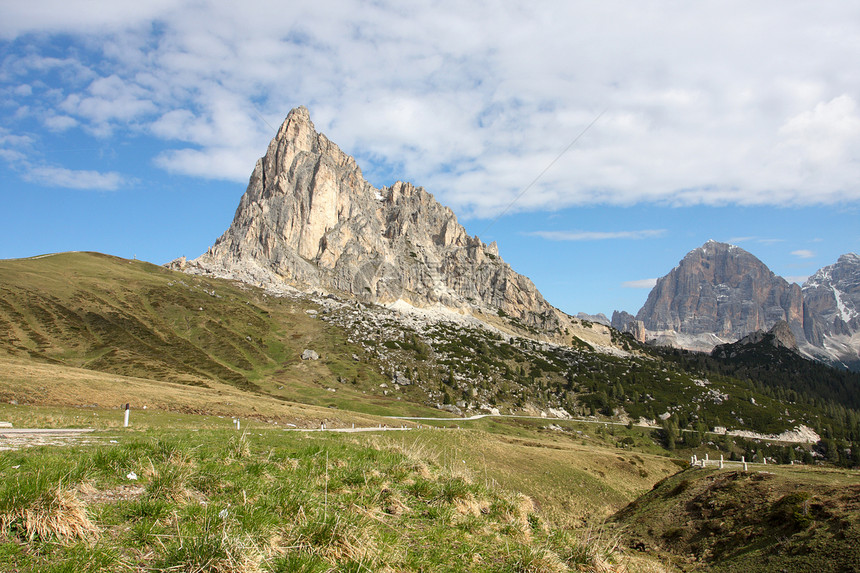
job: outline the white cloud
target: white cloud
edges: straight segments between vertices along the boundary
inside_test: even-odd
[[[157,107],[149,98],[149,94],[145,90],[135,83],[127,81],[115,75],[96,79],[89,85],[84,94],[70,94],[59,107],[71,116],[77,116],[90,122],[94,132],[104,134],[109,131],[112,123],[129,123],[156,111]]]
[[[787,120],[779,131],[785,146],[795,148],[798,153],[803,155],[809,163],[825,167],[842,162],[850,152],[849,147],[860,139],[860,118],[854,98],[845,93],[827,102],[818,102],[812,110],[805,111]]]
[[[170,172],[189,175],[211,179],[239,179],[243,178],[246,183],[258,158],[253,149],[248,149],[243,153],[233,148],[209,148],[204,150],[184,149],[169,151],[160,154],[155,160],[156,165]]]
[[[800,250],[796,250],[791,252],[792,255],[800,258],[807,259],[815,257],[815,253],[810,250],[802,249]]]
[[[174,172],[244,181],[273,134],[264,123],[278,124],[292,106],[307,104],[318,127],[358,161],[376,185],[403,178],[424,186],[460,214],[490,216],[500,214],[604,108],[602,118],[513,205],[513,210],[553,210],[576,205],[654,203],[664,205],[806,205],[860,202],[860,148],[859,75],[846,73],[860,57],[860,24],[850,3],[721,2],[660,5],[621,2],[511,3],[498,7],[429,0],[400,5],[340,0],[330,3],[297,3],[287,10],[273,1],[229,2],[225,0],[161,0],[133,5],[97,0],[86,3],[35,0],[24,5],[4,7],[0,36],[11,40],[31,32],[28,50],[15,52],[4,61],[4,82],[33,86],[32,93],[18,95],[36,116],[60,108],[66,115],[52,129],[74,122],[99,137],[125,130],[169,141],[172,151],[156,151],[156,164]],[[63,60],[39,54],[54,33],[65,33],[74,47]],[[55,90],[38,89],[38,80]]]
[[[626,288],[641,289],[651,289],[656,286],[658,278],[651,278],[649,279],[643,279],[630,281],[626,281],[622,283],[622,287]]]
[[[59,132],[67,130],[77,126],[79,122],[75,118],[64,115],[50,115],[43,118],[43,123],[50,131]]]
[[[635,240],[660,237],[666,234],[666,229],[655,229],[651,230],[625,231],[611,231],[607,232],[599,231],[538,231],[523,233],[530,236],[536,236],[553,241],[586,241],[620,239],[631,239]]]
[[[15,2],[3,3],[3,17],[0,21],[0,38],[10,39],[22,34],[33,31],[64,32],[69,31],[98,33],[108,29],[146,21],[164,12],[166,8],[175,3],[171,0],[150,0],[146,2],[133,3],[117,2],[110,0],[29,0],[25,2]]]
[[[745,236],[743,237],[734,237],[727,240],[731,244],[737,244],[745,242],[754,242],[764,244],[773,244],[782,242],[786,239],[770,238],[754,236]]]
[[[21,135],[16,135],[9,132],[10,131],[0,126],[0,157],[11,163],[18,163],[25,160],[27,156],[26,154],[33,142],[31,136]]]
[[[30,168],[25,175],[26,180],[46,186],[86,190],[111,191],[116,190],[126,184],[126,180],[121,174],[114,172],[103,173],[90,170],[74,170],[53,166],[39,166]]]

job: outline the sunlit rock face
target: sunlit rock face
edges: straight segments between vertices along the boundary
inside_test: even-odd
[[[703,246],[688,253],[670,273],[659,280],[636,317],[650,331],[671,331],[688,335],[712,334],[724,340],[736,340],[752,332],[771,329],[778,321],[785,321],[797,339],[803,338],[803,301],[800,287],[776,275],[761,261],[743,249],[728,244],[709,241]]]
[[[860,370],[860,256],[854,253],[849,253],[839,257],[836,263],[820,269],[805,282],[802,288],[804,300],[804,329],[807,340],[818,349],[821,356]]]
[[[304,290],[316,290],[342,294],[369,302],[384,304],[403,301],[415,307],[443,306],[465,314],[475,311],[514,318],[531,327],[558,334],[576,321],[548,304],[529,279],[513,271],[499,256],[497,246],[468,235],[450,208],[441,205],[424,189],[402,181],[378,190],[364,179],[356,160],[315,130],[307,109],[300,107],[290,112],[262,158],[258,160],[229,229],[198,259],[174,263],[183,270],[231,277],[262,286],[288,285]]]

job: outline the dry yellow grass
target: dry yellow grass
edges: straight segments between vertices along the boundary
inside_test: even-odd
[[[209,387],[193,386],[156,380],[124,376],[59,365],[43,364],[10,357],[0,357],[0,402],[55,406],[92,406],[109,409],[129,403],[138,411],[145,407],[149,410],[179,413],[248,418],[294,424],[299,427],[317,427],[324,419],[328,428],[347,427],[353,423],[357,426],[375,426],[384,420],[377,417],[315,406],[286,402],[263,395],[252,394],[229,385],[207,381]],[[111,421],[102,420],[99,425],[116,426],[122,425],[122,416],[116,416]]]
[[[579,528],[593,521],[604,519],[653,487],[657,481],[677,471],[677,466],[668,458],[581,443],[576,437],[551,435],[546,437],[539,435],[526,439],[475,431],[447,431],[396,433],[384,436],[357,436],[355,440],[366,440],[378,447],[399,452],[410,458],[431,460],[449,475],[471,483],[480,483],[490,488],[500,487],[507,490],[527,493],[528,504],[537,504],[528,511],[539,511],[542,517],[557,526]]]
[[[76,539],[93,540],[98,538],[99,530],[88,514],[86,506],[80,498],[76,489],[59,484],[45,495],[25,506],[0,514],[0,532],[8,531],[13,523],[20,523],[30,543],[35,539],[48,540],[57,539],[64,543]]]
[[[460,514],[476,517],[489,512],[490,508],[490,503],[484,499],[479,499],[471,494],[464,498],[455,499],[454,505],[455,511]]]

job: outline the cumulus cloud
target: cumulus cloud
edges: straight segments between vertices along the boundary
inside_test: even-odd
[[[614,1],[595,3],[506,3],[504,8],[427,0],[405,7],[384,2],[298,3],[287,11],[271,0],[237,4],[226,0],[156,1],[134,5],[94,0],[83,10],[68,1],[38,0],[4,8],[0,31],[8,46],[3,82],[33,87],[14,95],[20,105],[46,117],[56,108],[65,113],[45,124],[55,130],[78,126],[102,138],[121,130],[162,139],[171,149],[154,152],[156,165],[171,171],[243,182],[281,120],[294,105],[308,105],[317,127],[358,160],[366,175],[377,185],[408,178],[465,215],[496,216],[512,205],[514,212],[596,204],[727,205],[806,205],[860,202],[860,116],[857,100],[860,76],[844,73],[860,56],[860,26],[850,3],[790,4],[775,1],[655,6]],[[63,60],[48,55],[54,35],[62,33],[74,47]],[[574,138],[598,116],[593,128],[565,152]]]
[[[90,83],[85,92],[71,94],[58,106],[71,117],[78,117],[98,135],[108,135],[113,124],[129,124],[156,111],[157,107],[145,89],[135,83],[123,79],[115,75],[99,78]]]
[[[81,2],[58,0],[29,0],[25,2],[10,2],[3,6],[3,17],[0,21],[0,38],[12,39],[21,34],[33,31],[64,32],[72,30],[76,32],[102,32],[107,28],[123,27],[131,23],[140,23],[162,14],[173,2],[169,0],[150,0],[146,2],[128,4],[106,0],[89,0],[82,7]]]
[[[33,142],[32,137],[25,135],[17,135],[12,133],[8,130],[0,126],[0,157],[11,163],[18,163],[26,160],[27,154]]]
[[[216,148],[210,147],[204,150],[183,149],[164,152],[155,158],[155,164],[170,172],[184,174],[210,179],[235,179],[243,176],[247,182],[257,158],[253,149],[249,149],[242,153],[233,148]]]
[[[26,180],[46,186],[85,190],[114,191],[126,184],[126,180],[121,174],[114,172],[103,173],[91,170],[74,170],[53,166],[38,166],[29,168],[25,175]]]
[[[67,130],[77,126],[79,122],[75,118],[64,115],[50,115],[43,118],[43,123],[50,131],[59,132]]]

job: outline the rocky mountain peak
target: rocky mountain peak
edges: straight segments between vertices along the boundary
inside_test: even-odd
[[[617,330],[631,334],[638,342],[646,342],[646,331],[643,321],[637,319],[632,315],[625,311],[616,311],[613,312],[611,320],[611,326]]]
[[[778,321],[767,333],[773,337],[774,345],[778,345],[796,351],[798,350],[798,346],[797,341],[790,327],[786,321]]]
[[[831,357],[844,364],[860,365],[860,257],[855,253],[847,253],[839,257],[836,263],[821,268],[804,283],[802,288],[804,300],[804,330],[806,338],[811,344],[819,348],[822,354]]]
[[[769,270],[760,260],[740,247],[711,240],[689,252],[670,273],[659,279],[643,307],[636,316],[650,332],[670,331],[687,335],[714,335],[724,340],[736,340],[751,332],[769,329],[779,321],[786,321],[796,336],[803,333],[803,305],[800,287],[789,283]]]
[[[613,315],[612,325],[620,330],[633,333],[651,342],[702,351],[739,340],[760,342],[765,335],[774,338],[778,344],[825,362],[853,369],[860,369],[860,256],[852,252],[841,256],[836,263],[820,269],[805,282],[802,288],[777,276],[758,259],[740,247],[711,240],[689,252],[670,273],[658,280],[635,319],[621,311]]]
[[[328,292],[379,304],[405,304],[421,308],[440,307],[463,314],[479,313],[486,317],[509,317],[558,339],[571,342],[576,321],[548,304],[529,279],[513,271],[499,256],[498,246],[468,235],[451,209],[442,205],[422,187],[400,181],[378,190],[364,179],[356,161],[315,129],[306,107],[292,109],[255,167],[229,228],[206,253],[194,260],[172,264],[187,271],[234,278],[276,290],[287,285],[301,290]],[[608,328],[598,324],[587,330],[579,324],[579,337],[599,344],[610,339]]]
[[[856,265],[860,266],[860,256],[856,253],[846,253],[839,257],[837,262],[843,264],[847,264]]]
[[[838,330],[844,330],[840,324],[847,325],[853,321],[857,321],[860,328],[860,278],[860,256],[854,253],[849,253],[840,256],[836,263],[820,269],[807,280],[802,287],[805,298],[810,308],[810,313]]]
[[[756,348],[786,349],[798,354],[798,347],[796,339],[787,321],[779,321],[768,331],[761,330],[751,333],[736,342],[717,346],[712,352],[713,356],[724,358],[734,358],[745,353],[754,352]]]

